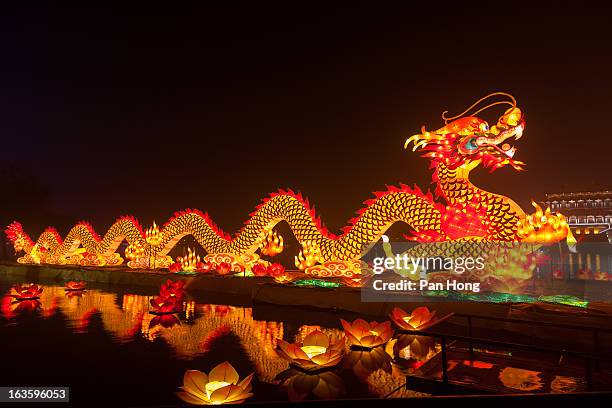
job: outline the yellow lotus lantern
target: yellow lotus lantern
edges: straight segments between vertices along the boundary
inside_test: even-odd
[[[283,340],[279,340],[277,351],[278,355],[292,364],[297,367],[307,371],[314,371],[335,366],[341,362],[345,351],[345,338],[337,339],[329,337],[320,331],[316,330],[309,334],[304,338],[303,343],[296,342],[291,344]]]
[[[381,345],[389,341],[393,333],[390,322],[379,323],[374,321],[369,323],[362,319],[356,319],[352,324],[342,319],[341,322],[346,336],[353,346],[370,349]]]
[[[441,318],[436,318],[436,311],[430,311],[426,306],[416,308],[409,314],[402,309],[397,307],[393,309],[389,316],[394,323],[404,330],[411,331],[419,331],[424,330],[436,324],[437,324],[451,316],[453,314],[449,314]]]
[[[239,376],[233,366],[226,361],[213,368],[208,375],[198,370],[187,370],[184,376],[182,392],[177,392],[177,396],[187,403],[195,405],[205,405],[236,404],[241,403],[253,395],[251,392],[251,381],[254,374],[252,373],[239,382]]]

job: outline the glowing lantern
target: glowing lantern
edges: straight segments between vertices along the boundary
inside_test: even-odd
[[[379,323],[377,322],[368,322],[362,319],[357,319],[351,323],[341,319],[341,323],[343,327],[346,336],[352,345],[370,349],[381,345],[389,341],[393,333],[390,322]]]
[[[427,307],[424,306],[415,308],[410,314],[406,313],[402,308],[395,307],[389,315],[392,321],[402,329],[410,331],[420,331],[430,327],[451,316],[450,314],[440,319],[436,318],[436,311],[430,311]]]
[[[257,277],[262,277],[267,275],[267,267],[263,264],[255,264],[252,268],[253,275]]]
[[[217,274],[221,275],[225,275],[230,274],[232,270],[231,265],[230,263],[226,262],[222,262],[218,264],[217,263],[216,268]]]
[[[177,263],[181,264],[181,270],[187,272],[193,272],[197,270],[197,266],[201,263],[199,255],[196,255],[195,251],[188,247],[187,249],[188,253],[186,256],[177,258]]]
[[[283,238],[276,231],[270,230],[265,238],[260,245],[260,250],[263,255],[271,256],[271,257],[279,254],[283,251],[284,245]]]
[[[158,227],[154,220],[152,227],[146,230],[145,235],[145,240],[150,247],[150,255],[153,259],[152,266],[155,270],[156,253],[153,248],[161,243],[162,239],[160,232]]]
[[[314,242],[310,241],[306,241],[302,243],[302,249],[295,258],[295,264],[298,269],[303,271],[308,268],[313,266],[321,261],[322,257],[320,249]]]
[[[231,364],[226,361],[213,368],[208,375],[198,370],[189,370],[184,374],[182,392],[177,392],[177,396],[187,403],[197,405],[203,405],[234,404],[241,403],[253,395],[251,392],[251,381],[254,374],[252,373],[240,381],[238,374]]]
[[[274,279],[275,282],[280,284],[284,284],[289,283],[293,281],[293,277],[285,273],[279,276],[275,276]]]
[[[304,370],[309,371],[318,370],[324,368],[329,368],[337,365],[342,359],[345,349],[345,338],[343,337],[339,340],[332,339],[320,331],[316,330],[306,336],[302,343],[297,342],[291,344],[279,339],[277,352],[279,356],[288,361],[292,364]]]
[[[139,243],[138,242],[134,242],[127,247],[125,251],[125,255],[128,260],[134,261],[139,259],[143,257],[144,255],[144,250],[143,246]]]

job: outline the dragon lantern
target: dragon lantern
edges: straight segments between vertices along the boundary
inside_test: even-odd
[[[79,250],[98,256],[102,265],[113,265],[123,261],[117,252],[122,241],[127,240],[131,252],[125,257],[152,260],[154,265],[166,267],[170,264],[168,253],[183,236],[190,235],[212,256],[228,256],[234,259],[254,256],[259,247],[267,248],[268,233],[281,221],[287,222],[297,240],[317,249],[317,265],[299,261],[299,267],[324,269],[329,264],[347,263],[346,269],[354,273],[354,266],[390,226],[399,221],[406,223],[412,229],[412,238],[418,242],[519,242],[558,241],[571,235],[562,215],[529,216],[510,198],[478,188],[469,179],[471,171],[481,166],[492,171],[507,166],[522,171],[524,163],[515,159],[516,148],[511,143],[521,138],[525,129],[524,115],[511,95],[499,92],[483,97],[460,114],[450,117],[443,113],[444,127],[429,132],[423,127],[420,133],[408,138],[405,145],[430,160],[436,197],[403,184],[375,193],[338,236],[324,226],[307,200],[291,190],[279,190],[262,201],[239,232],[231,236],[220,229],[207,214],[193,209],[178,212],[157,231],[155,241],[145,232],[134,217],[120,217],[101,238],[88,223],[78,223],[63,239],[53,228],[44,231],[34,243],[18,223],[14,222],[5,230],[16,250],[26,252],[17,261],[23,263],[70,263]],[[492,127],[477,114],[498,104],[508,107]],[[479,107],[492,98],[501,99]],[[134,247],[145,253],[132,254]],[[131,262],[145,268],[144,262]]]

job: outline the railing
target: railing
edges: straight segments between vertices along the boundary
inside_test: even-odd
[[[602,355],[598,352],[599,344],[599,336],[601,332],[612,333],[612,329],[596,327],[546,322],[539,322],[523,319],[485,316],[458,313],[452,317],[463,317],[467,319],[468,324],[467,328],[468,332],[467,336],[425,331],[411,331],[406,333],[440,339],[441,347],[442,382],[445,386],[449,386],[448,367],[448,355],[449,341],[468,343],[469,353],[474,354],[474,344],[478,344],[502,348],[529,351],[550,354],[559,354],[563,356],[573,357],[584,360],[584,374],[588,391],[592,391],[594,387],[593,380],[593,363],[602,360],[612,361],[612,356]],[[473,327],[471,322],[475,319],[488,320],[493,321],[517,324],[534,325],[542,327],[551,327],[579,331],[591,331],[593,338],[593,349],[596,353],[587,353],[564,349],[498,340],[479,338],[472,335]]]

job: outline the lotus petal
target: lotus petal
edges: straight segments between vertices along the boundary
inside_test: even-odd
[[[194,405],[207,405],[211,403],[206,399],[207,400],[205,400],[197,398],[186,392],[176,392],[176,394],[179,398],[188,403]]]
[[[329,337],[320,331],[316,330],[306,336],[303,341],[303,346],[321,346],[326,348],[329,347],[330,341]]]
[[[212,369],[209,373],[209,381],[220,381],[227,382],[233,384],[237,384],[239,380],[239,376],[234,368],[229,362],[225,361]]]
[[[198,397],[199,398],[207,399],[207,396],[205,386],[209,381],[208,376],[204,373],[198,370],[187,370],[184,375],[183,382],[183,389],[189,393]]]

